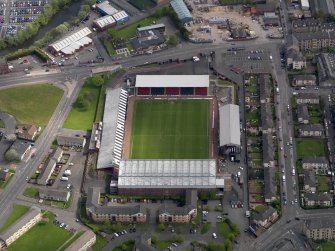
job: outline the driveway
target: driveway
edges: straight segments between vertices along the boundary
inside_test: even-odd
[[[16,124],[16,120],[13,116],[9,114],[4,112],[0,112],[0,120],[2,120],[4,122],[5,126],[5,134],[14,134],[15,132]]]

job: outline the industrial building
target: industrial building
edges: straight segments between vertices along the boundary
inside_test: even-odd
[[[137,32],[137,36],[131,39],[130,41],[136,51],[141,51],[157,49],[159,46],[165,42],[165,39],[163,35],[157,30],[142,30],[144,31]]]
[[[136,81],[135,86],[137,95],[208,95],[209,79],[209,75],[136,75]]]
[[[216,172],[217,168],[215,159],[194,160],[139,160],[131,159],[129,160],[121,160],[119,167],[118,188],[119,194],[124,195],[183,195],[187,189],[196,189],[197,191],[223,189],[224,187],[224,179],[216,177]]]
[[[172,0],[170,4],[177,15],[179,19],[183,24],[189,22],[193,20],[193,18],[189,10],[183,0]]]
[[[116,25],[116,22],[112,16],[104,16],[99,18],[93,21],[93,27],[97,29],[98,30],[102,31],[106,29]]]
[[[51,52],[56,55],[60,54],[67,55],[72,55],[84,47],[89,45],[92,43],[92,39],[89,37],[93,34],[89,28],[85,27],[78,31],[54,43],[53,43],[48,47]]]
[[[137,34],[140,34],[142,32],[152,30],[157,30],[162,34],[164,34],[165,30],[165,25],[160,23],[159,24],[149,25],[151,26],[138,27],[137,30]]]
[[[112,15],[115,20],[117,23],[118,24],[122,24],[129,20],[129,18],[128,14],[124,11],[123,10],[118,12],[117,13]]]
[[[110,16],[115,14],[120,11],[116,9],[112,6],[110,4],[108,1],[105,1],[96,5],[96,9],[99,14],[103,16],[107,16],[108,15]]]

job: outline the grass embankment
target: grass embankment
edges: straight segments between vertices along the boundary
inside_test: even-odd
[[[23,86],[15,87],[4,89],[0,91],[0,110],[8,113],[12,115],[16,118],[18,124],[36,124],[42,126],[46,126],[59,102],[63,94],[63,90],[60,89],[50,84],[34,84],[36,85]]]
[[[0,229],[0,233],[2,233],[6,231],[10,226],[25,214],[29,211],[29,207],[22,205],[14,204],[13,206],[13,210],[11,214],[7,219],[3,225],[2,225]]]

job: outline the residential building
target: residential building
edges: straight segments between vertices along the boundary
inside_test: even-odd
[[[330,32],[324,31],[317,31],[319,32],[301,33],[296,33],[294,34],[297,39],[299,43],[299,49],[302,51],[315,51],[326,50],[330,48],[334,48],[335,46],[335,31],[328,31]]]
[[[40,187],[39,192],[39,197],[40,199],[49,200],[66,202],[69,200],[70,196],[70,191],[59,190],[51,189],[41,189]]]
[[[157,30],[143,30],[145,31],[138,32],[136,37],[130,39],[130,41],[134,48],[137,52],[153,50],[157,50],[161,44],[162,44],[166,41],[165,40],[164,36]]]
[[[302,124],[304,125],[299,125],[298,128],[299,136],[302,137],[322,137],[323,135],[323,126],[320,124]]]
[[[295,86],[312,86],[316,85],[316,76],[312,74],[300,74],[298,75],[294,75],[292,81],[292,85]]]
[[[324,207],[332,207],[333,205],[333,195],[329,194],[319,193],[321,194],[313,193],[305,193],[303,198],[303,202],[305,207],[317,207],[315,206]]]
[[[263,132],[262,137],[262,147],[263,165],[265,167],[274,167],[274,152],[272,135],[270,134],[264,134]]]
[[[334,31],[335,29],[335,24],[333,23],[322,23],[322,20],[320,19],[310,18],[307,18],[303,19],[297,19],[292,21],[292,32],[294,33],[298,33],[303,32],[301,33],[308,32],[317,32],[321,31],[326,32]]]
[[[19,139],[17,139],[12,145],[9,150],[15,150],[17,154],[17,160],[18,160],[22,161],[28,154],[28,153],[31,148],[31,142],[24,141]]]
[[[301,124],[309,124],[310,118],[308,110],[307,105],[297,105],[297,114],[298,122]]]
[[[317,63],[318,74],[318,78],[320,85],[325,86],[334,86],[335,84],[335,53],[321,53],[316,57]]]
[[[94,232],[90,230],[87,230],[75,241],[64,251],[83,251],[90,250],[90,247],[94,245],[96,241],[96,236]]]
[[[321,217],[323,218],[305,220],[303,226],[303,232],[307,238],[314,240],[312,241],[329,240],[334,240],[335,238],[335,222],[333,217]]]
[[[310,93],[299,93],[299,94],[295,96],[297,105],[298,104],[319,104],[319,98],[318,94]]]
[[[52,155],[50,155],[48,159],[45,163],[44,166],[37,179],[37,184],[41,185],[45,185],[49,183],[48,182],[52,174],[53,173],[57,163],[60,162],[63,152],[64,151],[60,148],[57,148]]]
[[[270,103],[271,101],[271,89],[272,89],[270,85],[270,76],[267,74],[262,74],[259,79],[260,97],[260,102],[263,103]]]
[[[10,176],[10,172],[7,170],[0,170],[0,180],[2,181],[6,181]]]
[[[267,134],[268,133],[270,134],[275,131],[275,128],[273,124],[273,114],[272,105],[269,103],[264,103],[262,104],[261,105],[261,125],[259,129],[261,130],[263,134]]]
[[[316,191],[316,179],[315,172],[311,170],[304,170],[304,191],[310,193],[315,193]]]
[[[87,194],[86,209],[87,214],[93,221],[98,222],[106,222],[104,221],[127,223],[142,223],[146,222],[146,212],[142,205],[126,204],[120,204],[108,206],[108,205],[99,205],[100,193],[100,188],[94,187],[90,187]]]
[[[177,15],[179,19],[183,24],[187,22],[189,22],[193,20],[193,18],[189,10],[183,0],[172,0],[170,3],[174,11]]]
[[[197,213],[197,201],[198,199],[196,190],[186,190],[186,201],[185,206],[181,207],[179,207],[175,204],[171,204],[165,203],[159,208],[159,212],[158,219],[159,223],[188,223],[192,221],[196,217]]]
[[[304,56],[303,56],[301,52],[294,49],[289,49],[286,54],[287,62],[286,60],[287,67],[291,68],[294,70],[301,70],[305,68],[306,68],[306,60]]]
[[[3,74],[9,73],[9,67],[7,61],[7,59],[5,58],[0,58],[0,75]]]
[[[264,167],[264,198],[266,203],[270,203],[275,200],[276,200],[276,190],[275,173],[275,169],[272,167]]]
[[[57,144],[61,146],[75,147],[79,147],[83,148],[85,146],[86,140],[86,136],[85,134],[69,133],[63,133],[65,134],[61,134],[57,135]]]
[[[19,125],[21,126],[17,126],[16,133],[18,138],[21,139],[25,140],[34,141],[35,138],[40,129],[40,128],[35,125]]]
[[[30,210],[19,219],[12,224],[5,232],[0,235],[0,239],[4,241],[7,247],[20,237],[30,229],[41,220],[42,216],[41,211],[42,210],[38,208],[34,206],[30,208]]]
[[[270,206],[268,207],[267,207],[262,211],[258,213],[255,213],[254,217],[253,222],[259,226],[264,227],[264,228],[268,227],[277,220],[279,216],[277,210]]]
[[[321,173],[326,174],[329,169],[329,162],[326,157],[303,157],[302,160],[302,168],[308,170],[312,170],[317,173]]]

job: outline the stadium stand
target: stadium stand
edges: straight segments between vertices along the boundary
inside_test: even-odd
[[[172,87],[168,87],[167,89],[166,87],[166,95],[180,95],[179,88]]]
[[[118,87],[118,89],[106,89],[106,94],[105,111],[103,121],[103,130],[102,135],[101,146],[98,159],[97,169],[110,168],[114,166],[115,164],[118,165],[121,159],[122,155],[124,131],[126,116],[128,97],[128,92]]]
[[[165,93],[165,92],[164,88],[160,88],[156,87],[157,88],[151,88],[151,95],[164,95]]]
[[[183,95],[194,95],[194,88],[184,87],[185,88],[180,88],[180,94]]]

